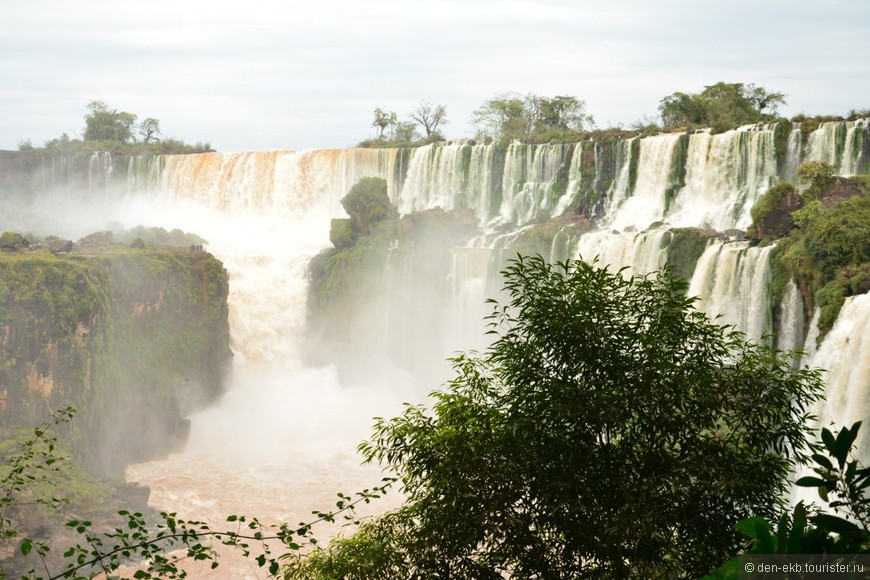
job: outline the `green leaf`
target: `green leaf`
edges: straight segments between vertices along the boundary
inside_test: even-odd
[[[835,449],[834,456],[837,460],[841,469],[845,466],[848,455],[851,449],[852,444],[854,441],[854,437],[849,429],[843,427],[838,434],[835,443]]]
[[[833,464],[831,462],[828,457],[820,454],[813,454],[812,457],[818,464],[829,470],[834,470]]]
[[[827,481],[819,478],[809,476],[805,476],[795,481],[795,485],[802,487],[822,487],[827,485]]]
[[[28,538],[24,538],[21,544],[21,553],[25,556],[29,554],[32,548],[32,539]]]
[[[821,434],[823,443],[828,451],[835,456],[836,446],[835,440],[831,431],[824,427]]]
[[[766,538],[769,542],[771,537],[770,532],[770,524],[763,518],[756,516],[739,521],[735,526],[738,531],[751,539],[760,540]]]
[[[857,525],[840,517],[828,514],[819,514],[810,518],[813,523],[820,527],[835,533],[851,535],[854,534],[859,534],[863,531]]]

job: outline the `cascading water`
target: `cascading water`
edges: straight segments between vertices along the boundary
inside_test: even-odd
[[[827,369],[825,380],[827,386],[825,403],[818,409],[819,427],[828,427],[833,423],[835,432],[842,426],[849,426],[858,421],[866,421],[870,413],[870,357],[870,293],[847,298],[837,321],[818,348],[808,359],[809,366]],[[857,445],[865,460],[870,455],[870,434],[863,428]]]
[[[803,347],[805,332],[803,298],[794,280],[789,280],[780,307],[780,319],[776,346],[781,350],[797,350]]]
[[[824,161],[833,166],[839,175],[846,176],[860,173],[865,169],[867,162],[867,146],[870,141],[870,119],[865,118],[847,122],[839,121],[821,123],[818,128],[809,135],[807,146],[808,150],[806,160],[819,161]]]
[[[369,434],[373,416],[399,413],[401,400],[416,398],[404,389],[412,382],[399,371],[354,384],[340,380],[333,365],[313,367],[303,363],[308,261],[328,244],[329,219],[341,214],[338,200],[356,177],[391,171],[381,155],[355,152],[314,152],[297,154],[283,153],[190,156],[166,159],[161,182],[167,189],[155,198],[132,196],[114,218],[124,222],[193,229],[208,240],[208,249],[223,261],[230,277],[230,327],[235,357],[227,393],[218,406],[193,415],[190,439],[183,455],[128,468],[128,478],[152,487],[151,503],[210,521],[220,529],[228,514],[243,513],[262,517],[263,521],[296,523],[313,519],[310,510],[330,508],[338,491],[350,493],[379,484],[381,475],[375,467],[362,468],[354,447]],[[208,578],[259,578],[256,563],[226,555],[224,564]],[[317,195],[298,196],[310,184]]]
[[[526,224],[548,213],[551,208],[557,207],[562,196],[554,189],[560,170],[566,170],[570,163],[574,145],[527,145],[515,143],[509,146],[506,156],[502,189],[502,202],[499,214],[501,223]]]
[[[354,443],[368,435],[371,415],[390,415],[402,400],[421,401],[425,391],[409,394],[405,389],[416,381],[400,369],[369,377],[371,385],[342,383],[332,366],[310,367],[301,362],[300,343],[304,322],[306,262],[328,244],[329,218],[344,217],[338,202],[360,176],[380,176],[388,179],[390,195],[402,212],[435,209],[468,208],[481,220],[482,232],[456,248],[437,288],[423,298],[414,293],[413,249],[396,246],[381,267],[389,308],[371,304],[365,331],[371,344],[414,346],[440,360],[444,344],[433,346],[423,334],[385,336],[388,323],[406,317],[401,333],[416,319],[415,300],[426,300],[444,309],[452,348],[482,345],[484,299],[496,296],[500,285],[497,273],[512,243],[542,225],[543,220],[576,206],[578,196],[602,192],[599,229],[581,235],[568,219],[544,252],[550,260],[581,257],[639,274],[659,269],[667,260],[670,227],[725,229],[747,227],[750,207],[778,177],[773,126],[750,126],[716,135],[706,132],[627,139],[611,144],[543,145],[492,145],[438,144],[410,150],[363,150],[212,154],[132,160],[127,175],[129,191],[161,190],[162,196],[131,212],[128,220],[153,215],[152,224],[195,231],[209,240],[209,249],[224,261],[230,273],[233,347],[237,354],[231,389],[220,406],[194,417],[190,446],[183,457],[131,468],[129,476],[153,485],[155,502],[214,518],[230,511],[259,512],[248,490],[259,489],[279,502],[258,505],[276,519],[304,520],[306,510],[328,506],[333,492],[371,486],[378,474],[355,469]],[[702,297],[698,308],[756,339],[773,329],[767,286],[771,246],[761,248],[713,234],[692,275],[690,293]],[[791,283],[780,306],[777,344],[786,349],[804,343],[802,295]],[[813,363],[833,369],[848,331],[838,323],[812,357]],[[870,327],[862,314],[865,297],[855,297],[845,307],[840,319],[853,322],[853,337]],[[800,161],[800,132],[793,127],[788,139],[784,172]],[[868,391],[870,379],[855,371],[842,379],[848,392]],[[856,131],[849,146],[862,151],[861,132]],[[815,348],[812,323],[805,348]],[[219,462],[226,451],[236,453],[228,464]],[[335,471],[345,474],[341,482],[330,479]],[[854,168],[865,163],[855,155]],[[434,378],[424,389],[438,386]]]
[[[773,127],[751,125],[716,135],[710,135],[708,131],[693,134],[689,138],[686,171],[686,187],[677,194],[672,211],[668,215],[667,219],[673,225],[705,227],[722,231],[733,228],[745,229],[751,222],[750,210],[753,204],[776,179],[776,163]]]
[[[673,175],[672,168],[675,150],[681,134],[665,134],[641,140],[637,171],[636,183],[629,197],[625,198],[628,193],[628,187],[620,184],[619,195],[614,196],[609,212],[611,228],[620,229],[631,226],[643,229],[651,224],[664,218],[667,208],[666,192],[672,184]]]
[[[731,243],[715,242],[709,245],[699,260],[689,287],[689,295],[701,297],[697,307],[711,318],[717,317],[718,324],[730,326],[746,334],[747,338],[757,342],[771,330],[768,312],[769,255],[774,247],[750,248],[745,242]]]

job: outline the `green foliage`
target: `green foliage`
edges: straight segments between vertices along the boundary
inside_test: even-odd
[[[374,578],[407,578],[412,576],[401,553],[396,548],[401,527],[388,525],[390,515],[375,523],[363,522],[352,536],[334,539],[326,548],[317,546],[305,555],[298,554],[289,559],[283,570],[285,580],[364,580]]]
[[[44,154],[54,154],[61,153],[69,155],[99,151],[104,151],[128,155],[201,153],[213,150],[209,142],[198,142],[192,145],[171,137],[159,139],[162,135],[159,120],[150,117],[137,124],[137,115],[112,108],[100,99],[88,103],[87,108],[89,112],[85,117],[84,139],[71,139],[67,133],[45,142],[44,147],[40,148],[28,147],[18,149]],[[136,140],[137,134],[142,140]]]
[[[821,442],[816,444],[817,452],[812,455],[814,475],[801,477],[794,483],[798,486],[817,489],[819,496],[834,513],[819,511],[813,506],[808,509],[803,502],[798,503],[791,514],[782,514],[775,529],[762,517],[750,517],[738,523],[736,529],[754,542],[744,554],[866,554],[870,548],[870,497],[866,494],[870,484],[870,469],[863,466],[852,455],[854,444],[862,422],[857,422],[850,428],[843,428],[835,435],[825,427],[821,432]],[[736,557],[706,576],[702,580],[736,580],[739,576],[739,561]]]
[[[111,109],[104,101],[96,100],[91,102],[86,106],[90,113],[85,118],[86,125],[83,139],[94,141],[112,141],[120,143],[126,143],[133,139],[133,133],[137,116],[134,114]]]
[[[353,221],[354,231],[366,235],[371,233],[374,225],[379,222],[398,218],[398,212],[389,200],[387,183],[384,179],[375,177],[364,177],[359,180],[341,201],[343,207]]]
[[[817,198],[823,192],[830,187],[836,182],[836,178],[834,168],[828,163],[824,161],[810,161],[804,163],[798,168],[797,173],[801,182],[809,184],[809,188],[804,192],[805,196],[811,199]]]
[[[380,529],[367,533],[391,545],[355,546],[354,554],[376,553],[388,557],[398,577],[500,578],[505,572],[516,577],[570,578],[596,576],[649,578],[700,575],[733,554],[740,545],[733,524],[752,514],[774,516],[783,502],[791,466],[808,458],[807,420],[823,386],[817,372],[792,370],[789,359],[714,325],[691,307],[693,300],[685,297],[685,282],[668,273],[626,280],[621,275],[580,262],[551,265],[539,258],[519,258],[504,271],[509,304],[495,307],[489,323],[497,338],[487,353],[454,358],[455,378],[434,396],[434,409],[411,405],[395,420],[378,420],[372,440],[360,447],[367,460],[381,462],[400,475],[408,501],[401,509],[371,523]],[[364,566],[368,559],[361,557],[347,566]]]
[[[804,242],[807,253],[814,261],[822,278],[831,278],[841,267],[854,266],[870,261],[870,197],[857,197],[842,202],[831,207],[816,219],[809,220],[806,224]]]
[[[821,339],[830,329],[846,297],[867,290],[860,287],[864,279],[861,273],[870,270],[870,196],[861,195],[827,206],[822,200],[812,200],[792,215],[797,228],[779,242],[773,265],[775,278],[783,282],[795,278],[814,306],[822,309],[819,326]]]
[[[191,390],[190,406],[218,396],[223,362],[228,361],[227,278],[221,263],[209,254],[177,250],[138,250],[120,246],[96,255],[69,254],[61,257],[46,253],[4,254],[0,257],[0,323],[10,331],[0,355],[0,367],[7,392],[7,411],[2,418],[4,426],[38,422],[50,408],[75,404],[80,414],[71,443],[91,468],[112,473],[124,459],[148,460],[156,447],[166,450],[168,435],[177,429],[180,413],[175,388],[182,381],[196,381],[198,386]],[[135,440],[121,435],[132,429],[138,433]],[[45,388],[32,388],[36,378]]]
[[[719,132],[747,124],[755,123],[775,117],[778,106],[785,103],[785,94],[770,91],[752,84],[718,82],[714,85],[706,86],[700,94],[674,93],[661,99],[659,109],[665,127],[710,127]]]
[[[16,252],[25,249],[29,246],[29,242],[21,235],[17,233],[7,231],[0,235],[0,251],[9,252]]]
[[[186,248],[207,243],[207,241],[198,235],[175,228],[169,231],[161,227],[147,227],[139,225],[128,230],[113,230],[113,238],[121,243],[133,244],[137,240],[142,243],[141,247],[160,248]]]
[[[812,222],[824,213],[824,206],[820,200],[811,200],[802,207],[791,214],[794,225],[799,228],[805,228]]]
[[[374,119],[372,126],[377,129],[378,133],[376,138],[379,140],[383,139],[385,130],[390,127],[394,127],[398,122],[396,112],[388,111],[380,107],[376,107],[374,111]]]
[[[790,232],[795,226],[795,214],[800,211],[805,199],[799,195],[796,187],[789,183],[783,182],[775,185],[767,190],[756,202],[751,209],[752,223],[748,231],[749,236],[755,239],[766,240],[779,238]]]
[[[353,220],[346,218],[335,218],[331,220],[329,237],[331,242],[337,250],[344,249],[353,245],[354,241]]]
[[[593,117],[585,113],[585,102],[573,96],[542,97],[531,93],[523,97],[515,93],[506,93],[493,97],[487,101],[473,113],[473,123],[477,129],[478,138],[508,141],[517,140],[527,140],[537,142],[543,142],[595,126]]]
[[[756,201],[751,210],[751,215],[754,225],[759,223],[774,210],[783,199],[797,193],[797,188],[790,183],[784,182],[777,184],[770,188]]]

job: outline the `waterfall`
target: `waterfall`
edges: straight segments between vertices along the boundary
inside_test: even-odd
[[[402,214],[438,207],[449,210],[456,207],[459,194],[465,192],[465,186],[469,181],[468,167],[464,167],[463,156],[471,153],[469,146],[458,144],[448,145],[441,143],[435,143],[415,149],[412,154],[407,175],[398,198],[397,207]]]
[[[870,119],[865,118],[852,121],[837,121],[821,123],[818,128],[809,135],[807,146],[807,161],[824,161],[833,166],[838,174],[844,176],[854,175],[866,171],[867,159],[867,148],[870,141]]]
[[[577,244],[576,257],[589,261],[597,259],[600,265],[608,265],[614,270],[626,267],[625,276],[646,274],[662,268],[665,264],[667,258],[666,247],[663,242],[668,230],[661,228],[636,234],[628,232],[625,233],[607,230],[594,232],[582,236]]]
[[[686,186],[677,194],[673,210],[667,218],[673,225],[706,227],[722,231],[733,228],[747,229],[751,222],[750,210],[753,204],[776,179],[776,162],[773,126],[751,125],[716,135],[710,135],[709,130],[690,135],[686,171]]]
[[[759,248],[748,247],[745,242],[729,243],[716,242],[709,245],[699,260],[689,286],[689,295],[701,297],[697,307],[720,324],[731,326],[742,332],[751,340],[758,341],[770,331],[768,287],[769,279],[769,255],[774,246]]]
[[[852,175],[859,174],[867,163],[868,149],[870,145],[870,118],[846,123],[846,133],[842,163],[839,171],[840,175]]]
[[[162,188],[171,195],[195,201],[205,206],[231,212],[275,213],[285,216],[302,216],[317,205],[339,213],[338,202],[361,177],[382,177],[395,187],[394,172],[397,149],[349,149],[294,152],[282,151],[243,153],[209,153],[190,155],[174,155],[166,157]]]
[[[842,427],[849,427],[857,421],[866,421],[870,412],[870,347],[870,293],[847,298],[836,322],[815,352],[808,359],[810,366],[828,369],[825,375],[826,391],[826,402],[818,409],[819,427],[830,427],[835,432]],[[870,431],[865,424],[861,431],[857,444],[865,464],[870,456]]]
[[[618,168],[614,182],[611,189],[609,208],[607,214],[609,219],[612,220],[614,214],[620,206],[623,200],[627,198],[630,194],[630,170],[632,162],[632,150],[638,138],[630,138],[621,141],[617,149],[616,164]]]
[[[629,226],[640,228],[646,228],[653,222],[662,220],[666,213],[668,202],[665,195],[673,181],[672,168],[675,149],[681,134],[666,134],[640,139],[640,150],[636,173],[636,181],[629,196],[628,189],[624,183],[620,183],[617,190],[619,194],[614,196],[610,210],[611,222],[610,226],[617,229],[622,229]]]
[[[514,143],[509,146],[506,154],[502,190],[502,202],[499,214],[501,222],[522,225],[530,222],[542,216],[549,217],[549,210],[556,206],[561,197],[555,186],[561,170],[567,170],[566,165],[570,165],[574,145],[529,145]]]
[[[798,182],[797,174],[797,170],[801,162],[802,139],[801,124],[796,122],[792,124],[786,143],[785,161],[784,159],[782,180],[793,184]]]
[[[180,228],[202,234],[230,272],[232,345],[237,354],[232,389],[221,406],[194,417],[191,447],[185,458],[132,471],[140,479],[175,490],[187,463],[204,472],[246,489],[263,489],[288,506],[294,493],[306,498],[320,492],[372,484],[355,469],[354,444],[368,434],[371,415],[390,416],[402,400],[419,401],[441,379],[423,359],[442,359],[453,349],[486,348],[483,317],[491,312],[485,298],[499,298],[500,272],[515,243],[531,238],[547,260],[595,259],[613,269],[625,267],[628,275],[656,271],[668,262],[672,228],[685,227],[724,231],[749,225],[749,209],[771,184],[797,170],[802,146],[799,126],[794,125],[787,139],[782,175],[778,175],[773,125],[753,125],[715,135],[708,131],[576,144],[505,145],[435,144],[413,149],[236,153],[154,157],[115,162],[114,175],[123,174],[130,195],[159,189],[160,210],[148,225]],[[390,197],[402,213],[433,209],[470,209],[481,221],[481,232],[445,250],[444,263],[433,264],[422,243],[401,241],[377,258],[370,275],[381,282],[376,298],[358,307],[341,331],[369,344],[373,358],[381,350],[386,360],[359,360],[366,382],[343,376],[329,360],[334,344],[317,345],[322,363],[305,360],[306,265],[328,242],[329,219],[345,216],[338,202],[363,175],[387,178]],[[712,232],[699,233],[689,293],[700,297],[697,308],[757,340],[776,329],[778,347],[815,349],[817,331],[811,323],[804,343],[804,300],[794,282],[788,283],[777,312],[768,294],[772,246],[758,247]],[[812,364],[840,365],[826,377],[830,388],[853,394],[870,390],[867,374],[842,368],[860,364],[835,358],[859,347],[868,326],[865,296],[848,300],[835,327],[812,356]],[[857,151],[843,168],[866,168],[866,122],[843,129],[842,148]],[[214,445],[247,456],[244,473],[210,463]],[[592,225],[573,214],[553,221],[547,217],[587,211],[593,205],[579,199],[594,192],[594,210],[601,218]],[[179,503],[195,506],[206,503],[216,491],[186,490]],[[317,471],[318,483],[303,489],[274,489],[280,482],[310,480]],[[349,483],[324,482],[331,470],[356,479]],[[806,145],[821,150],[827,128]],[[417,385],[422,374],[424,391],[408,393],[408,385]],[[272,508],[279,518],[286,514],[281,506]],[[327,468],[319,467],[315,458],[326,458]],[[302,508],[321,507],[300,499]],[[267,441],[262,451],[248,447]],[[214,224],[202,216],[218,215]]]
[[[794,280],[788,281],[780,307],[780,318],[776,346],[781,350],[796,350],[802,347],[804,340],[804,313],[803,298]]]
[[[584,146],[584,142],[578,142],[574,146],[568,171],[568,182],[565,193],[556,203],[552,215],[557,216],[562,215],[568,208],[581,186]],[[596,178],[597,178],[599,166],[599,151],[598,147],[594,147],[593,151],[595,156]]]

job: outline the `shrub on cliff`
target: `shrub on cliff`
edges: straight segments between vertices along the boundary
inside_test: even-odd
[[[792,213],[800,209],[803,205],[803,201],[795,186],[790,183],[784,182],[775,185],[766,191],[764,195],[755,203],[751,210],[752,224],[749,230],[749,235],[757,239],[772,237],[778,238],[787,234],[795,225]]]
[[[345,218],[335,218],[331,220],[329,237],[331,242],[335,248],[341,250],[349,247],[353,245],[354,240],[353,223],[351,219]]]
[[[398,212],[389,200],[387,183],[383,178],[365,177],[358,181],[340,202],[353,221],[354,227],[359,234],[366,235],[370,234],[375,223],[389,219],[394,219],[398,218]]]
[[[820,336],[824,336],[833,324],[846,297],[867,290],[862,284],[863,275],[856,281],[856,272],[864,272],[870,268],[870,195],[864,194],[826,206],[832,199],[814,200],[792,215],[798,227],[779,242],[774,263],[774,296],[780,296],[788,279],[796,279],[812,305],[821,309],[819,322]],[[844,183],[853,180],[840,180]]]
[[[803,194],[810,199],[816,199],[822,192],[835,184],[837,180],[834,169],[830,164],[824,161],[810,161],[803,164],[798,168],[797,173],[801,182],[809,184],[808,188]]]
[[[807,459],[809,410],[823,388],[818,372],[791,369],[789,358],[709,322],[684,295],[686,282],[668,272],[627,280],[617,273],[579,262],[551,265],[538,257],[514,261],[504,272],[509,304],[495,305],[489,324],[497,339],[487,352],[454,358],[455,378],[434,396],[434,407],[410,406],[395,420],[378,420],[372,440],[360,447],[367,460],[384,463],[401,477],[407,499],[404,506],[368,524],[361,535],[333,543],[293,570],[297,577],[323,577],[336,570],[352,570],[356,577],[556,578],[607,577],[667,578],[697,577],[728,559],[742,543],[733,525],[747,516],[777,517],[784,507],[791,466]]]

